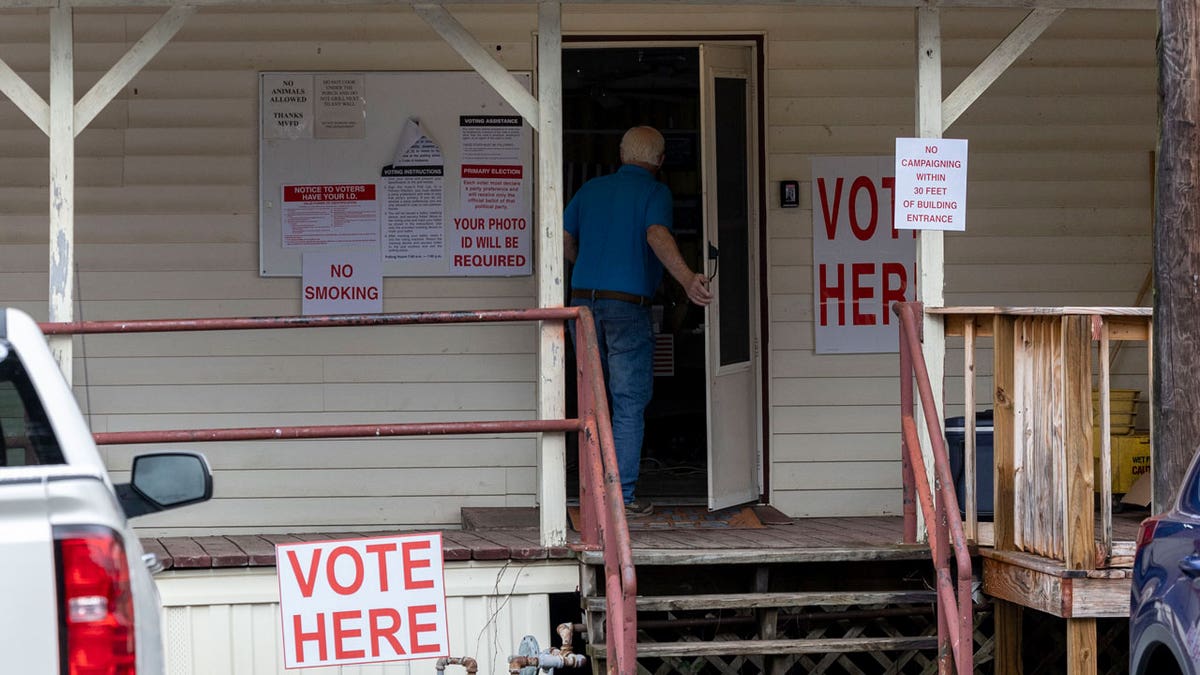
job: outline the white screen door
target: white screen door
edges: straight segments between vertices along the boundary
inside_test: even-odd
[[[706,311],[706,363],[708,419],[708,507],[713,510],[757,500],[760,494],[761,433],[758,325],[758,219],[755,72],[751,47],[700,45],[702,150],[705,209],[704,235],[708,245],[707,268],[715,298]]]

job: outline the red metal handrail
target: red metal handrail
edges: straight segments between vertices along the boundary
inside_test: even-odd
[[[580,447],[588,446],[587,462],[580,461],[581,510],[585,509],[583,535],[585,546],[602,545],[605,564],[606,618],[608,653],[618,655],[613,664],[618,675],[636,675],[636,578],[613,438],[606,391],[602,374],[597,338],[589,307],[578,307],[580,318],[576,323],[577,364],[579,376],[579,409],[585,421],[585,431],[580,436]]]
[[[605,576],[610,672],[626,675],[636,674],[636,578],[622,495],[596,333],[591,312],[587,307],[553,308],[291,317],[248,317],[40,323],[41,330],[48,335],[280,329],[295,328],[537,321],[576,321],[578,417],[562,419],[390,424],[384,425],[329,425],[110,432],[93,434],[98,445],[350,437],[551,432],[579,432],[580,496],[583,548],[603,551]]]
[[[938,603],[938,668],[941,675],[953,672],[963,675],[973,674],[972,568],[939,415],[935,404],[927,367],[921,347],[917,322],[924,309],[920,303],[894,303],[893,310],[900,318],[901,408],[902,446],[904,461],[905,536],[908,543],[916,543],[915,511],[912,507],[913,492],[919,501],[925,523],[934,523],[934,531],[929,540],[935,568]],[[913,387],[914,378],[917,384],[922,409],[931,443],[934,463],[934,486],[930,486],[915,422]],[[950,549],[954,550],[955,574],[951,574]]]

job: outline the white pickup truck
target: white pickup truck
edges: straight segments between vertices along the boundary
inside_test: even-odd
[[[34,320],[17,310],[0,308],[0,672],[27,675],[159,675],[163,670],[160,601],[151,575],[158,562],[144,552],[127,519],[134,516],[207,500],[212,494],[212,476],[204,457],[191,453],[154,453],[135,458],[130,484],[113,485],[84,419]]]

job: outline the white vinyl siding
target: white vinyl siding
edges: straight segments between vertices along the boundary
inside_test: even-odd
[[[944,135],[970,140],[967,233],[945,235],[947,305],[1132,305],[1150,264],[1151,183],[1149,154],[1156,142],[1154,13],[1067,11]],[[895,137],[914,135],[913,17],[910,10],[829,11],[845,21],[819,21],[772,31],[768,46],[768,181],[771,312],[771,449],[772,503],[793,516],[889,514],[900,512],[898,356],[813,354],[812,210],[809,201],[810,158],[815,155],[889,155]],[[1023,12],[942,10],[943,83],[947,94],[1021,19]],[[946,416],[962,414],[962,340],[948,341]],[[1127,348],[1122,352],[1113,386],[1145,387],[1145,350]],[[775,184],[782,179],[801,179],[801,209],[775,209]],[[980,410],[991,406],[990,350],[978,355]]]
[[[79,319],[298,314],[299,281],[257,276],[257,70],[462,70],[467,66],[421,21],[404,8],[337,8],[326,10],[202,10],[78,139]],[[563,31],[570,35],[765,35],[766,169],[770,424],[771,503],[793,516],[899,513],[898,359],[893,355],[814,355],[810,180],[813,155],[890,155],[895,137],[914,134],[913,12],[895,9],[632,5],[570,5],[563,8]],[[970,140],[968,233],[946,235],[946,304],[1132,305],[1150,262],[1150,153],[1156,143],[1154,12],[1068,10],[945,134]],[[96,430],[528,418],[535,416],[536,334],[532,326],[491,325],[475,327],[410,327],[77,338],[75,380],[78,396]],[[215,501],[142,521],[150,534],[454,525],[460,506],[517,506],[534,504],[536,465],[533,437],[231,443],[203,447],[217,473]],[[13,106],[0,100],[0,301],[46,316],[46,139]],[[523,307],[535,304],[535,280],[525,279],[386,279],[384,311]],[[1024,16],[1021,11],[943,10],[944,88],[948,93]],[[79,94],[156,20],[158,12],[79,13],[76,19]],[[534,6],[452,7],[452,11],[492,54],[513,70],[533,70]],[[0,56],[45,94],[48,45],[45,13],[15,11],[0,24]],[[1128,348],[1117,364],[1117,386],[1145,386],[1145,350]],[[961,414],[961,349],[951,339],[947,368],[948,414]],[[777,208],[777,182],[801,180],[801,209]],[[990,399],[990,353],[980,355],[980,406]],[[133,448],[106,450],[113,471],[126,471]]]
[[[278,582],[274,568],[250,568],[246,569],[166,571],[156,578],[164,606],[163,626],[167,675],[263,675],[288,673],[283,664]],[[552,622],[570,619],[550,615],[549,594],[573,592],[578,582],[577,564],[568,561],[548,563],[447,562],[445,572],[448,636],[451,656],[476,658],[483,673],[507,672],[508,655],[515,654],[523,636],[533,635],[543,649],[550,646]],[[302,672],[354,675],[361,673],[400,675],[434,673],[435,658],[403,662],[309,669]],[[582,641],[576,638],[576,647],[582,647]]]

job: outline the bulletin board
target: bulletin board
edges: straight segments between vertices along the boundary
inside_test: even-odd
[[[384,276],[415,277],[456,276],[516,276],[532,274],[532,131],[522,118],[477,73],[459,72],[263,72],[259,74],[259,216],[260,272],[262,276],[301,276],[303,253],[341,247],[379,251]],[[529,73],[514,75],[529,90]]]

